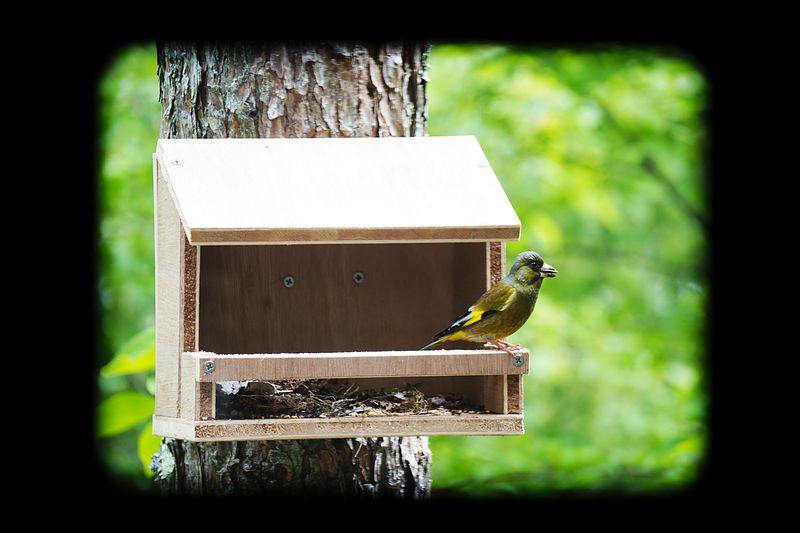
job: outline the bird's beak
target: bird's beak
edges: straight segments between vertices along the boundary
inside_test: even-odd
[[[555,277],[557,274],[557,270],[553,267],[547,263],[543,263],[542,267],[540,269],[540,275],[543,277]]]

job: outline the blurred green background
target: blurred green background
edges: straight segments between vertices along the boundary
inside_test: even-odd
[[[509,340],[527,345],[532,351],[531,372],[525,383],[525,436],[503,437],[432,437],[434,495],[530,494],[557,490],[647,492],[685,487],[699,474],[707,444],[704,362],[707,285],[705,253],[708,216],[704,187],[705,126],[702,117],[708,90],[701,70],[677,53],[655,49],[612,47],[601,49],[524,48],[493,45],[434,45],[430,56],[429,135],[476,135],[522,222],[522,240],[508,245],[507,261],[523,250],[534,249],[560,270],[558,279],[546,283],[532,320]],[[147,43],[121,51],[110,63],[99,87],[101,128],[100,249],[101,346],[97,427],[99,450],[110,474],[125,487],[154,490],[147,466],[158,445],[148,422],[153,410],[154,257],[151,153],[158,137],[160,114],[155,46]]]

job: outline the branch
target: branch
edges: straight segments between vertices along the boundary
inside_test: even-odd
[[[708,232],[710,229],[710,222],[706,216],[695,208],[682,194],[673,183],[657,166],[652,156],[646,153],[641,163],[642,168],[650,175],[667,188],[682,210],[695,220]],[[639,136],[635,134],[629,129],[620,124],[609,108],[599,99],[595,97],[593,100],[601,112],[608,124],[614,129],[629,143],[635,143],[639,141]],[[571,85],[570,88],[575,94],[580,95]]]
[[[699,211],[686,199],[672,182],[661,171],[657,166],[654,159],[648,154],[644,156],[641,164],[643,169],[650,175],[655,178],[667,188],[672,196],[686,213],[697,221],[707,232],[710,228],[710,223],[707,217]]]

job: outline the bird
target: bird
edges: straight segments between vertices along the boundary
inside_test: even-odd
[[[517,256],[507,275],[485,292],[482,296],[448,327],[433,336],[435,340],[419,350],[424,350],[444,342],[461,340],[473,342],[489,343],[495,347],[512,353],[522,347],[502,341],[523,326],[533,311],[544,279],[557,276],[558,270],[545,262],[539,254],[533,251],[524,251]]]

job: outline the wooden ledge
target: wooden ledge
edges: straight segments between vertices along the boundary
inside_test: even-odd
[[[293,419],[227,420],[193,421],[159,416],[153,416],[153,434],[193,441],[225,441],[373,437],[396,436],[444,435],[517,435],[524,434],[523,416],[516,414],[463,414],[450,415],[357,416],[353,417]]]
[[[529,351],[523,348],[513,354],[500,350],[448,350],[400,351],[275,354],[217,354],[210,352],[184,352],[184,363],[195,369],[196,382],[205,382],[260,380],[357,378],[396,377],[507,375],[527,374],[529,370]]]

